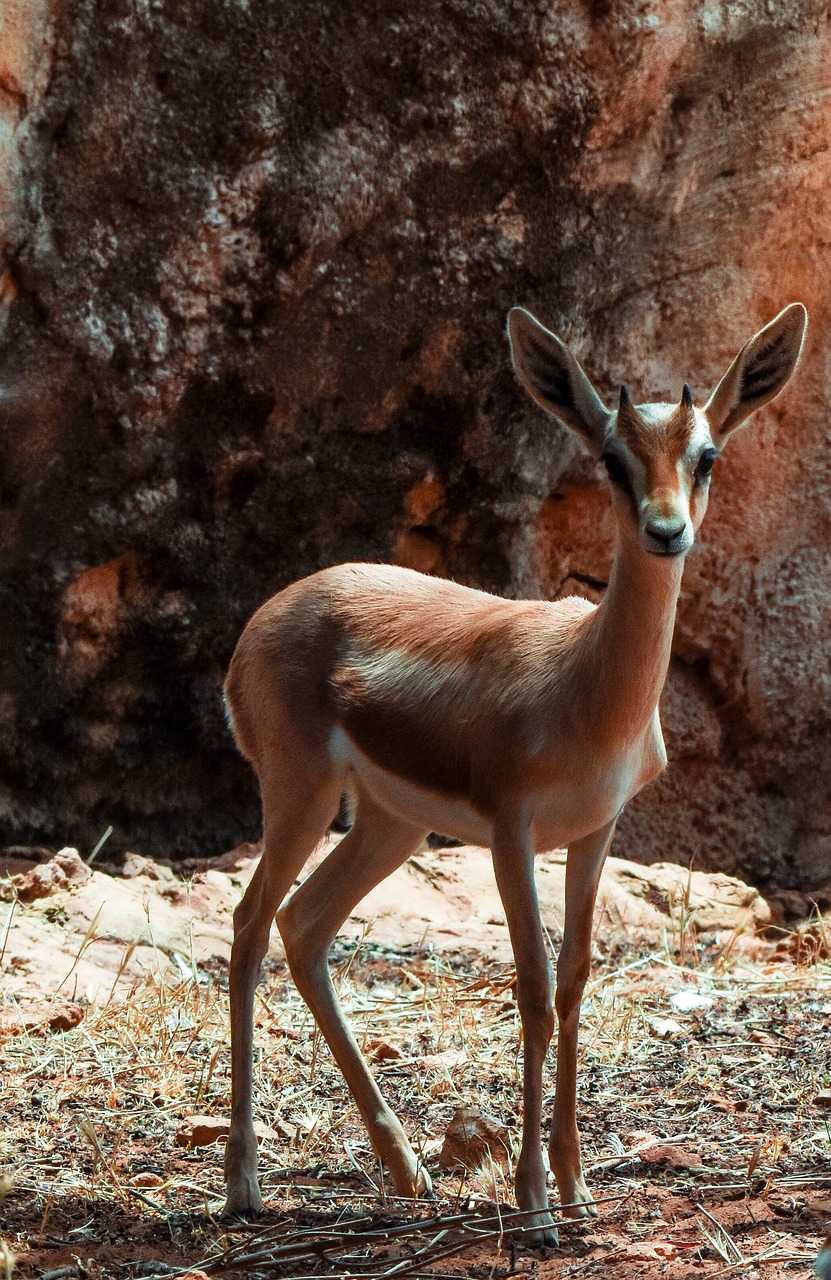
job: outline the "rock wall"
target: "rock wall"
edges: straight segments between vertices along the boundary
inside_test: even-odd
[[[257,831],[256,790],[228,737],[218,696],[223,670],[245,618],[264,598],[294,577],[345,558],[390,559],[513,595],[602,592],[612,548],[607,501],[597,470],[558,424],[545,420],[512,380],[502,328],[508,306],[522,301],[565,336],[609,395],[625,379],[639,399],[677,397],[685,378],[702,398],[746,337],[791,299],[804,299],[813,317],[804,363],[790,390],[735,439],[719,468],[702,543],[688,563],[666,710],[672,768],[630,807],[616,849],[633,859],[670,859],[738,873],[761,885],[819,886],[831,880],[831,618],[831,470],[825,396],[831,126],[826,6],[818,0],[541,0],[426,0],[418,6],[360,0],[6,0],[0,15],[0,558],[0,842],[91,843],[112,823],[112,850],[216,852]]]

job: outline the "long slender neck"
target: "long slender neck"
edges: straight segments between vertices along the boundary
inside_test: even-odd
[[[606,727],[613,737],[646,728],[659,699],[668,671],[676,609],[683,570],[683,558],[651,556],[634,538],[619,535],[609,586],[586,632],[580,660],[596,725]]]

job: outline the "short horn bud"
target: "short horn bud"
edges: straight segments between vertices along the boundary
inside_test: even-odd
[[[620,407],[623,409],[630,408],[632,404],[631,398],[628,389],[625,385],[621,385],[620,392]]]
[[[688,384],[685,383],[683,387],[681,401],[682,405],[688,409],[693,409],[693,398],[691,390]]]

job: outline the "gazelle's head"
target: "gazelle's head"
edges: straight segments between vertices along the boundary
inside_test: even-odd
[[[604,462],[612,488],[614,506],[622,531],[637,536],[645,550],[659,556],[683,556],[691,547],[706,510],[712,467],[732,432],[756,410],[776,396],[790,379],[800,355],[807,321],[806,308],[794,302],[745,344],[702,409],[695,406],[689,387],[685,383],[679,403],[633,404],[625,387],[621,388],[619,406],[609,411],[567,346],[522,307],[511,310],[508,325],[513,363],[518,377],[536,401],[579,435],[594,454]]]

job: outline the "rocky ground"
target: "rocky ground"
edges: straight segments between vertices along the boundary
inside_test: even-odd
[[[232,937],[232,913],[256,866],[260,846],[246,844],[217,860],[170,864],[131,854],[110,872],[87,866],[76,850],[67,848],[41,863],[14,854],[0,863],[12,877],[6,911],[4,983],[7,993],[47,989],[61,964],[72,970],[68,994],[80,993],[95,1005],[110,992],[115,977],[121,989],[158,968],[159,952],[198,964],[229,960]],[[444,950],[467,949],[504,964],[511,956],[507,926],[494,881],[489,850],[465,846],[443,849],[425,848],[369,894],[345,924],[342,936],[385,946],[429,946]],[[690,871],[669,863],[646,868],[613,857],[608,860],[598,900],[597,923],[606,940],[650,937],[657,942],[682,938],[690,924],[721,940],[735,935],[735,945],[753,951],[758,933],[782,920],[757,890],[729,876]],[[557,852],[538,857],[537,876],[541,910],[553,934],[560,933],[564,907],[565,853]],[[308,868],[321,861],[340,837],[332,835],[315,853]],[[275,930],[271,958],[283,955]]]
[[[805,1273],[831,1221],[831,924],[818,916],[792,933],[779,928],[757,892],[727,878],[612,861],[598,905],[593,972],[584,1007],[580,1110],[586,1162],[601,1213],[596,1223],[563,1225],[559,1249],[535,1250],[525,1242],[509,1207],[519,1123],[519,1025],[504,923],[483,850],[426,850],[361,906],[332,950],[339,992],[376,1073],[432,1171],[438,1201],[411,1206],[391,1198],[341,1079],[288,977],[278,945],[270,953],[257,1005],[257,1095],[266,1213],[258,1224],[221,1223],[221,1146],[228,1108],[227,957],[230,915],[258,851],[248,847],[226,856],[221,869],[178,871],[134,857],[120,870],[90,870],[73,850],[39,863],[10,862],[0,912],[1,1233],[13,1275],[124,1280],[200,1269],[208,1275],[382,1277],[598,1276],[785,1280]],[[562,916],[562,857],[541,859],[539,885],[554,950]],[[544,1083],[549,1100],[554,1078],[549,1064]]]

